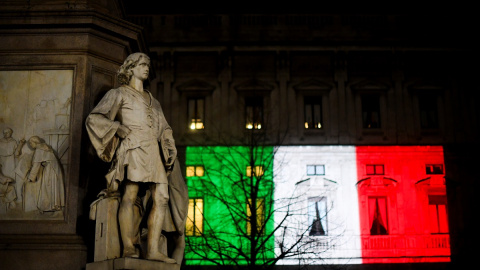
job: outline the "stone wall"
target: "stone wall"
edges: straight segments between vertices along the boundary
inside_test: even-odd
[[[10,186],[10,200],[3,196],[0,214],[0,269],[83,269],[93,252],[87,248],[93,240],[88,234],[93,221],[88,220],[89,205],[96,196],[96,189],[91,190],[92,183],[104,184],[102,176],[92,171],[94,154],[89,147],[84,129],[84,119],[105,92],[116,85],[116,71],[127,55],[135,51],[147,51],[140,27],[121,19],[121,9],[117,1],[86,1],[71,2],[57,1],[3,1],[0,10],[0,35],[2,41],[0,47],[0,129],[12,128],[13,132],[10,141],[13,148],[21,148],[22,154],[17,156],[7,151],[6,140],[2,145],[2,158],[9,159],[14,165],[3,166],[4,176],[14,181],[2,181],[4,187]],[[58,161],[53,169],[57,174],[57,178],[46,174],[46,167],[37,175],[36,182],[29,181],[25,174],[35,166],[32,156],[37,149],[32,149],[28,141],[32,136],[37,136],[52,149]],[[59,187],[54,191],[44,191],[43,186],[48,180]],[[57,195],[59,202],[52,202],[43,198]],[[21,147],[17,146],[23,138],[27,143]],[[51,207],[43,206],[52,203]]]

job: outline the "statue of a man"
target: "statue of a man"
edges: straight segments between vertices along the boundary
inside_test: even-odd
[[[25,179],[23,178],[17,180],[16,166],[18,166],[17,163],[22,163],[24,161],[20,159],[22,149],[25,144],[25,139],[21,139],[17,145],[17,141],[12,137],[13,131],[11,128],[8,127],[3,130],[3,138],[0,138],[0,166],[4,177],[8,177],[14,180],[9,184],[13,186],[16,193],[16,202],[11,203],[12,208],[18,203],[21,207],[23,200],[23,194],[22,189]]]
[[[0,164],[3,168],[3,174],[14,179],[15,160],[17,149],[17,141],[12,138],[13,130],[10,128],[5,128],[3,131],[3,138],[0,138]]]
[[[32,136],[28,141],[29,146],[34,150],[32,161],[32,165],[29,172],[28,177],[28,182],[40,182],[39,192],[37,193],[36,202],[38,210],[42,212],[50,212],[63,210],[65,203],[65,198],[63,171],[61,164],[50,145],[46,144],[39,136]]]
[[[86,119],[86,126],[90,139],[100,158],[107,162],[113,161],[111,169],[107,175],[107,190],[116,191],[121,183],[123,189],[123,193],[119,207],[118,218],[123,249],[123,257],[139,257],[138,240],[138,210],[134,209],[139,192],[144,188],[149,187],[152,200],[152,207],[148,216],[147,251],[144,259],[162,261],[168,263],[176,263],[176,260],[161,252],[159,248],[159,243],[162,231],[166,229],[164,224],[172,224],[172,219],[169,211],[169,185],[167,176],[173,169],[177,153],[171,129],[165,118],[159,102],[142,85],[149,75],[150,59],[145,53],[133,53],[127,57],[118,72],[118,80],[121,86],[115,89],[109,90]]]

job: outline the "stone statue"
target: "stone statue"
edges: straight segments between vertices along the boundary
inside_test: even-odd
[[[25,141],[22,139],[18,145],[16,140],[12,138],[13,130],[7,127],[3,131],[3,138],[0,139],[0,172],[2,180],[0,182],[3,186],[0,186],[0,193],[4,193],[4,196],[0,195],[3,199],[5,203],[9,205],[8,210],[17,207],[15,201],[22,200],[21,185],[21,181],[15,181],[16,176],[15,171],[16,164],[16,160],[20,154],[21,150]],[[13,197],[14,201],[11,201]]]
[[[165,118],[160,103],[142,85],[149,75],[150,59],[145,53],[133,53],[127,57],[118,72],[118,80],[121,86],[107,92],[86,119],[86,128],[92,144],[101,160],[112,163],[111,170],[106,174],[107,186],[106,195],[122,192],[118,215],[118,220],[123,248],[123,257],[140,258],[140,237],[141,233],[139,216],[148,211],[146,236],[147,240],[145,259],[173,264],[180,263],[183,257],[184,245],[183,234],[188,206],[188,194],[176,160],[177,152],[172,131]],[[160,244],[162,237],[162,231],[176,232],[176,248],[171,258],[164,252]],[[146,211],[142,210],[142,205],[147,205],[145,196],[150,197],[151,207]]]
[[[65,205],[64,184],[64,180],[62,167],[51,146],[47,144],[38,136],[33,136],[28,140],[28,144],[34,151],[31,167],[28,176],[28,182],[40,182],[37,200],[36,202],[37,208],[40,212],[51,212],[64,210],[63,209]]]
[[[15,208],[16,206],[15,202],[16,198],[17,198],[15,189],[13,185],[14,180],[11,178],[4,175],[2,171],[2,166],[0,163],[0,213],[4,214],[8,212],[11,208]]]
[[[2,166],[3,174],[14,179],[15,160],[17,149],[17,141],[12,138],[13,130],[10,128],[5,128],[3,131],[3,138],[0,139],[0,165]]]
[[[5,214],[13,209],[17,212],[13,214],[18,216],[19,212],[29,212],[33,211],[41,213],[63,211],[65,204],[65,196],[63,167],[54,152],[51,146],[44,142],[44,140],[37,136],[32,136],[28,141],[29,153],[21,153],[26,141],[22,138],[18,143],[12,136],[13,130],[10,128],[5,128],[3,132],[4,136],[0,141],[0,202],[8,206],[6,211],[0,211],[0,213]]]

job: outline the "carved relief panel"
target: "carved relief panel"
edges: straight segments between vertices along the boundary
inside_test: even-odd
[[[68,182],[71,101],[73,81],[73,70],[62,70],[34,70],[0,71],[0,128],[2,132],[0,140],[0,220],[63,220],[65,207],[65,187]]]

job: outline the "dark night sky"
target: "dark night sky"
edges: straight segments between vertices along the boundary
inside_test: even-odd
[[[121,0],[129,13],[144,14],[157,14],[161,13],[166,14],[182,13],[225,14],[235,13],[264,14],[298,13],[325,14],[356,14],[360,13],[367,14],[422,14],[426,16],[442,14],[446,14],[461,17],[467,13],[473,13],[475,9],[466,5],[462,5],[458,3],[454,5],[450,2],[434,2],[434,4],[426,4],[421,1],[388,1],[372,3],[367,1],[311,1],[299,0],[280,2],[252,1],[254,0],[214,2],[202,1],[158,1],[136,0]]]

